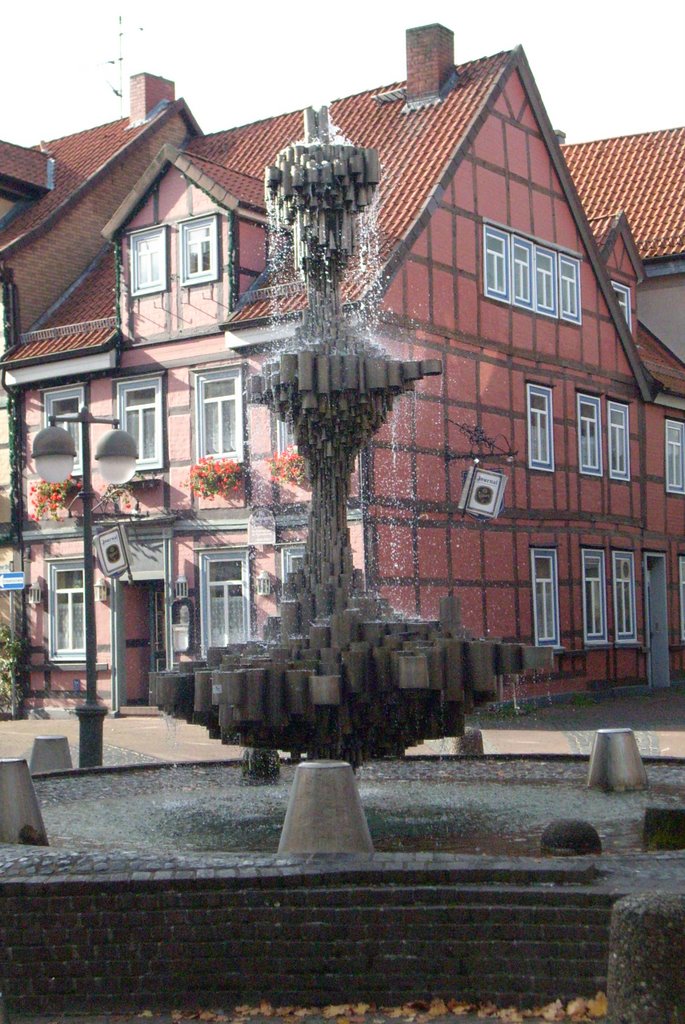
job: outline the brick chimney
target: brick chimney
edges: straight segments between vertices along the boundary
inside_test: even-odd
[[[437,98],[454,71],[454,33],[439,23],[406,30],[407,72],[407,103]]]
[[[146,120],[151,112],[160,102],[165,101],[173,102],[175,98],[175,82],[147,73],[141,73],[130,77],[130,120],[131,124],[139,123]]]

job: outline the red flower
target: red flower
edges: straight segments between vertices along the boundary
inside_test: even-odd
[[[191,468],[189,481],[191,493],[206,498],[213,498],[217,496],[228,497],[230,492],[238,490],[242,471],[241,465],[232,459],[217,459],[210,457],[204,457]]]
[[[273,455],[268,461],[272,478],[278,482],[302,485],[305,479],[306,461],[294,446],[289,446],[282,453]]]

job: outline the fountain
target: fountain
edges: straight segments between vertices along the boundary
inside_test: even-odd
[[[356,767],[368,759],[403,755],[406,748],[423,740],[463,734],[465,710],[495,696],[496,677],[549,663],[550,651],[469,638],[461,624],[458,598],[446,596],[441,600],[439,621],[407,620],[393,613],[384,601],[365,591],[361,575],[353,566],[347,517],[350,481],[360,451],[385,422],[396,398],[411,391],[422,378],[443,373],[440,360],[392,360],[344,318],[341,279],[357,244],[357,217],[369,204],[381,177],[377,151],[333,140],[326,108],[305,111],[305,142],[286,147],[266,171],[267,203],[278,230],[292,231],[294,261],[305,282],[308,307],[290,345],[250,381],[250,398],[292,425],[299,452],[305,457],[312,493],[304,566],[286,579],[279,617],[268,621],[264,643],[237,644],[209,654],[210,668],[197,672],[194,679],[160,672],[151,683],[158,705],[165,711],[207,725],[211,734],[227,742],[237,735],[242,746],[288,750],[295,757],[344,760]]]

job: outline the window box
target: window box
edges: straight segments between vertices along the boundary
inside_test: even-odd
[[[29,492],[33,509],[31,516],[33,520],[49,519],[58,520],[60,517],[59,513],[68,509],[82,488],[81,482],[70,478],[57,484],[41,480],[32,483],[29,488]]]
[[[133,233],[129,237],[131,273],[131,295],[136,296],[166,291],[168,286],[167,278],[166,231],[164,226]]]
[[[183,222],[180,226],[179,238],[180,246],[181,283],[185,286],[216,280],[218,276],[218,233],[216,215]]]
[[[229,498],[239,489],[242,472],[242,466],[234,460],[228,459],[214,459],[207,456],[191,467],[189,483],[191,492],[195,495],[207,499],[212,499],[216,497]]]
[[[291,484],[302,486],[305,482],[306,463],[304,458],[295,447],[288,447],[283,452],[275,454],[268,461],[272,479],[281,484]]]

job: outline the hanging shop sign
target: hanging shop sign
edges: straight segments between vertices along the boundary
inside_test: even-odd
[[[508,478],[503,472],[485,469],[478,466],[472,466],[464,476],[464,482],[458,508],[464,512],[479,518],[492,519],[497,517],[501,510]]]
[[[121,524],[117,524],[99,533],[95,538],[95,548],[97,558],[102,574],[110,578],[116,578],[129,571],[129,560],[125,530]]]

